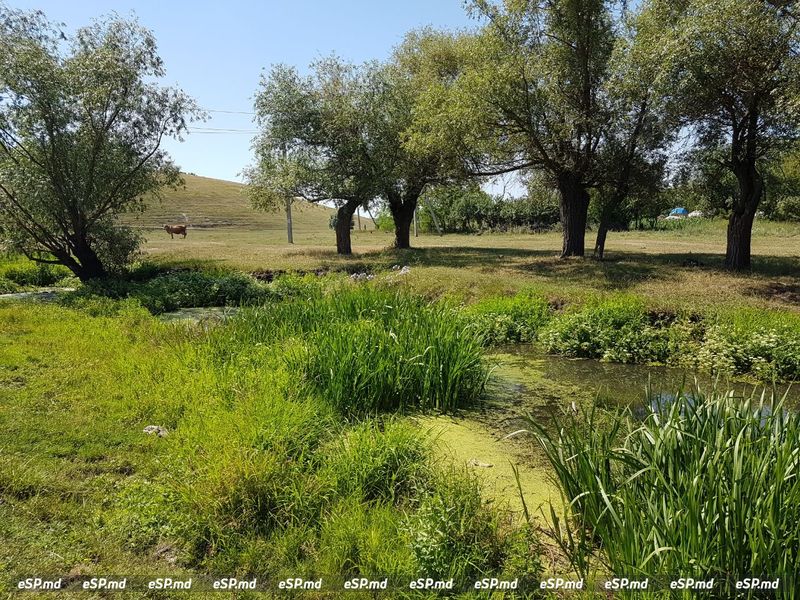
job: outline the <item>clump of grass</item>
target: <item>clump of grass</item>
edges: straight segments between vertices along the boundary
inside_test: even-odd
[[[380,501],[394,503],[410,497],[424,487],[430,476],[427,464],[430,454],[430,442],[421,436],[417,429],[395,419],[383,421],[368,421],[360,423],[334,441],[329,450],[329,459],[325,462],[324,476],[330,478],[340,494],[355,497],[368,502]]]
[[[224,360],[232,346],[245,347],[293,338],[303,341],[297,350],[286,355],[290,369],[298,374],[307,390],[318,394],[341,412],[358,415],[408,409],[451,411],[476,403],[483,391],[487,374],[483,361],[480,335],[456,310],[442,303],[429,303],[404,293],[369,286],[344,284],[333,288],[327,293],[316,292],[312,296],[269,305],[242,313],[212,341],[215,355]]]
[[[782,577],[781,597],[791,597],[792,583],[786,579],[800,571],[800,456],[797,449],[800,438],[800,413],[786,411],[780,399],[771,407],[764,396],[743,398],[713,390],[708,396],[696,391],[691,394],[679,393],[671,403],[656,398],[642,421],[628,410],[609,414],[595,410],[566,416],[556,424],[557,434],[533,422],[532,426],[568,502],[567,521],[560,521],[553,512],[558,537],[577,570],[585,572],[596,549],[608,569],[620,576],[658,576],[681,575],[716,579],[730,585],[742,577]]]

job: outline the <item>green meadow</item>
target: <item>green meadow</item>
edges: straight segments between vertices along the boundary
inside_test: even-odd
[[[68,581],[115,572],[144,577],[256,576],[268,582],[295,576],[337,583],[360,576],[404,583],[422,575],[470,584],[481,577],[516,578],[531,589],[547,576],[602,578],[610,573],[668,575],[678,571],[726,579],[775,566],[785,572],[796,569],[797,428],[794,396],[772,399],[772,384],[786,385],[800,374],[800,327],[796,269],[800,232],[794,224],[764,223],[752,274],[735,275],[719,270],[720,223],[610,236],[606,262],[555,260],[558,238],[551,234],[421,237],[411,251],[386,250],[386,232],[354,232],[355,255],[348,260],[331,254],[326,210],[317,209],[315,226],[297,225],[296,245],[285,244],[280,214],[270,216],[273,228],[217,226],[191,228],[185,241],[148,228],[145,253],[127,277],[82,285],[63,270],[7,255],[0,266],[3,293],[62,289],[47,301],[27,298],[0,300],[0,455],[0,591],[32,572],[64,575]],[[632,404],[604,393],[587,367],[605,364],[686,373],[686,384],[667,405],[646,396],[644,378]],[[569,382],[547,374],[539,359],[512,358],[517,350],[558,361],[575,376]],[[725,392],[732,382],[758,390],[751,401]],[[730,525],[728,537],[714,537],[713,513]],[[693,373],[715,383],[693,391]],[[708,560],[694,563],[699,547]],[[668,245],[674,254],[655,254]]]

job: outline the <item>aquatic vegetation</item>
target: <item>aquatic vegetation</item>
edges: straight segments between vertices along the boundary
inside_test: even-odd
[[[465,308],[465,312],[483,335],[485,344],[489,346],[513,343],[527,343],[534,342],[540,329],[550,320],[552,311],[546,298],[526,290],[511,297],[497,297],[485,299],[475,304]]]
[[[343,413],[360,414],[412,409],[451,411],[476,403],[482,394],[487,375],[479,332],[453,308],[443,303],[431,303],[408,294],[368,285],[343,283],[327,291],[243,311],[211,340],[215,355],[224,357],[252,346],[291,339],[297,343],[285,355],[288,366],[305,388],[318,394]]]
[[[782,576],[783,597],[792,597],[792,577],[800,571],[800,454],[800,413],[786,411],[781,400],[754,396],[743,398],[714,389],[706,395],[696,390],[690,393],[680,392],[673,402],[655,402],[643,419],[626,410],[610,414],[596,409],[568,413],[556,421],[555,432],[534,422],[529,422],[570,505],[567,518],[559,521],[555,513],[557,536],[576,569],[585,572],[595,553],[608,569],[620,576],[669,576],[679,572],[688,576],[715,578],[727,585],[752,574]]]

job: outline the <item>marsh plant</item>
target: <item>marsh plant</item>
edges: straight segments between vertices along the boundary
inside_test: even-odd
[[[449,412],[476,403],[482,394],[487,376],[480,335],[456,309],[444,303],[433,303],[408,294],[369,285],[342,283],[325,291],[318,287],[303,296],[245,311],[212,341],[219,356],[226,357],[231,347],[242,348],[293,339],[294,343],[285,356],[290,371],[297,374],[299,385],[318,394],[343,413],[360,414],[411,409],[435,410]]]
[[[555,535],[577,571],[585,573],[596,559],[617,576],[690,576],[716,579],[725,586],[745,577],[782,577],[781,597],[791,597],[795,574],[800,571],[800,452],[800,414],[786,410],[781,399],[753,396],[744,398],[713,389],[708,395],[696,390],[691,393],[679,392],[672,401],[651,397],[651,409],[642,417],[628,410],[608,414],[596,408],[570,413],[557,420],[555,430],[530,422],[536,437],[552,467],[567,502],[566,518],[559,518],[554,510]]]

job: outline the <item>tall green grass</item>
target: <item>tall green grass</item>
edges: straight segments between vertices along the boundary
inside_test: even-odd
[[[285,353],[287,365],[302,387],[321,396],[341,412],[347,414],[363,414],[412,409],[451,411],[473,404],[481,397],[488,373],[482,359],[482,343],[480,335],[455,309],[441,303],[431,303],[408,294],[376,287],[343,283],[325,292],[317,289],[306,296],[243,311],[211,340],[213,354],[223,362],[233,353],[254,346],[276,343],[281,340],[295,340],[291,350]]]
[[[555,432],[534,422],[530,423],[568,502],[567,520],[559,520],[554,511],[557,535],[577,571],[587,572],[595,550],[607,569],[619,576],[691,576],[714,579],[730,586],[743,577],[780,577],[783,583],[778,597],[793,597],[800,560],[800,414],[786,411],[779,399],[772,408],[763,396],[743,398],[713,390],[709,395],[680,393],[673,402],[657,401],[642,421],[628,410],[609,414],[595,409],[579,414],[570,414],[559,420]]]

